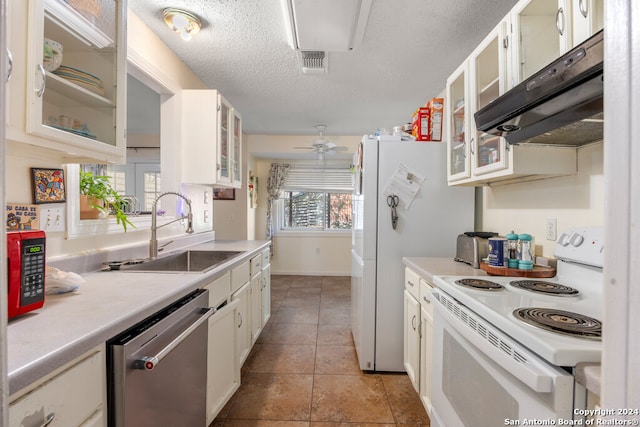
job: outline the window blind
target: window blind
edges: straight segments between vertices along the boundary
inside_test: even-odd
[[[321,192],[344,193],[351,193],[353,189],[352,174],[349,168],[322,169],[300,168],[292,167],[286,177],[284,189],[288,191]]]

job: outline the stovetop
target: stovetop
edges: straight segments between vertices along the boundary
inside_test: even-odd
[[[602,321],[602,299],[600,289],[578,289],[578,294],[556,296],[531,292],[511,285],[510,281],[523,280],[519,277],[506,277],[490,276],[482,278],[501,285],[502,289],[492,290],[478,290],[455,284],[457,280],[465,279],[465,276],[434,276],[435,286],[445,292],[505,333],[555,366],[574,366],[580,362],[600,362],[601,342],[593,338],[573,337],[542,329],[524,322],[513,314],[517,309],[533,307],[537,308],[554,309],[583,315]],[[573,287],[571,283],[561,282],[555,277],[543,281]]]

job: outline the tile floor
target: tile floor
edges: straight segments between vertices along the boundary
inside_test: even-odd
[[[429,426],[429,419],[406,374],[373,374],[360,371],[350,331],[350,277],[287,276],[273,275],[271,280],[272,292],[272,316],[255,345],[242,370],[242,385],[210,427],[406,427]]]

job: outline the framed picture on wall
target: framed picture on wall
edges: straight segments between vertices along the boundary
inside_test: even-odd
[[[34,199],[34,204],[51,203],[61,203],[66,202],[65,192],[64,169],[31,168]]]
[[[235,200],[235,189],[219,188],[214,188],[213,191],[213,200]]]

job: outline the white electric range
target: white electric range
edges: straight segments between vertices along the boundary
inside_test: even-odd
[[[489,276],[485,277],[435,276],[434,357],[432,424],[444,427],[470,426],[477,427],[503,425],[509,420],[522,423],[523,419],[545,422],[576,419],[575,409],[585,406],[586,390],[575,383],[573,369],[579,362],[599,362],[601,353],[604,236],[602,226],[567,229],[558,239],[554,253],[558,261],[556,277],[545,279],[534,279],[523,277]]]

